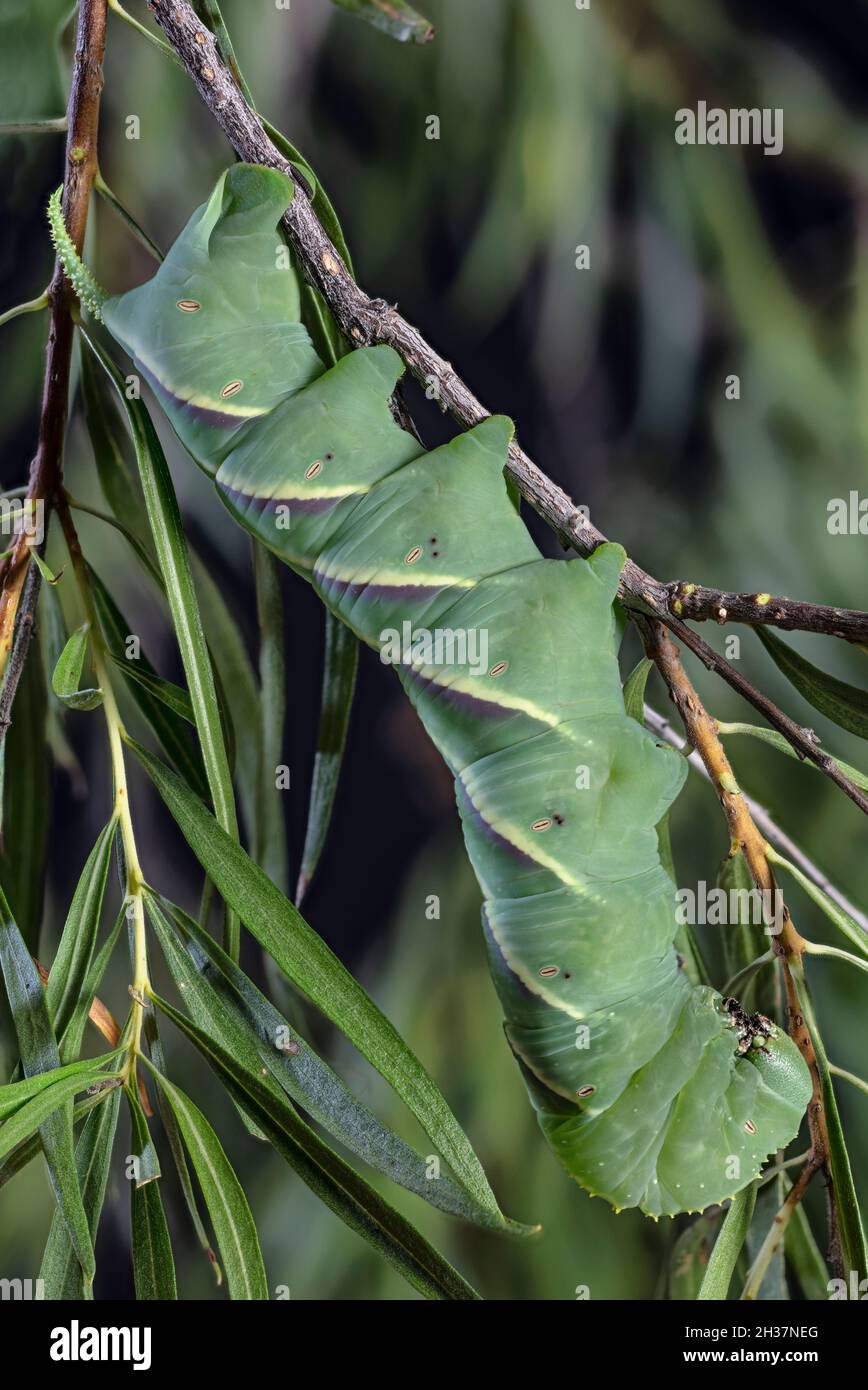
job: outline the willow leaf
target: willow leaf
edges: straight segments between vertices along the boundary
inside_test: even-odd
[[[129,441],[121,420],[110,385],[104,373],[98,367],[92,354],[86,351],[81,353],[81,385],[85,419],[95,460],[97,474],[104,497],[116,519],[131,531],[151,563],[155,563],[153,544],[144,516],[144,498],[129,455]]]
[[[131,1183],[131,1244],[136,1295],[139,1300],[176,1299],[177,1295],[173,1254],[158,1181],[161,1174],[159,1159],[138,1094],[127,1086],[125,1093],[131,1116],[131,1131],[134,1167]]]
[[[162,448],[143,401],[128,399],[120,372],[98,343],[84,335],[114,385],[126,412],[133,440],[149,520],[196,720],[204,765],[217,820],[227,834],[237,839],[237,823],[229,760],[226,748],[213,671],[205,639],[176,496]],[[238,953],[238,925],[231,915],[226,924],[226,942],[233,957]]]
[[[89,1115],[75,1147],[75,1164],[89,1225],[91,1240],[95,1241],[104,1201],[120,1104],[120,1087],[111,1091],[103,1104]],[[59,1212],[55,1211],[43,1255],[39,1277],[44,1281],[44,1297],[49,1300],[81,1300],[88,1294],[69,1234]]]
[[[42,652],[38,643],[31,644],[11,716],[11,725],[0,747],[2,778],[2,839],[0,843],[0,873],[20,931],[32,953],[37,953],[46,875],[45,864],[51,810],[49,761],[47,753],[48,696]],[[39,612],[45,612],[44,597],[49,590],[43,585]]]
[[[394,1210],[305,1124],[287,1099],[276,1106],[269,1088],[262,1083],[258,1068],[248,1069],[229,1051],[155,995],[154,1001],[206,1058],[238,1103],[249,1109],[254,1120],[285,1160],[295,1169],[315,1194],[355,1231],[369,1241],[415,1287],[431,1299],[474,1299],[479,1296],[410,1224]]]
[[[217,1239],[230,1297],[234,1300],[267,1300],[269,1295],[258,1237],[246,1196],[211,1126],[196,1105],[165,1076],[148,1063],[158,1085],[163,1091],[177,1119],[207,1206]]]
[[[125,902],[119,910],[112,928],[93,960],[67,1025],[59,1041],[60,1058],[65,1062],[72,1060],[79,1055],[88,1014],[116,944],[122,925],[126,919],[127,906]]]
[[[54,694],[71,708],[82,710],[90,710],[100,705],[102,701],[102,691],[96,688],[78,689],[89,641],[89,624],[85,623],[70,636],[53,671],[51,683]]]
[[[282,1090],[322,1127],[373,1168],[441,1210],[483,1226],[525,1234],[529,1228],[497,1220],[447,1177],[429,1179],[427,1159],[383,1126],[197,922],[176,905],[160,900],[189,944],[185,952],[160,912],[153,912],[152,921],[172,975],[194,1020],[240,1059],[243,1053],[247,1066],[257,1071],[263,1062]],[[245,1040],[240,1047],[236,1037],[240,1031]],[[156,905],[149,893],[149,910]]]
[[[782,735],[771,729],[744,723],[725,723],[718,723],[718,731],[722,736],[735,735],[748,735],[767,743],[807,767],[820,771],[816,763],[801,756]],[[857,786],[864,790],[868,790],[868,775],[842,760],[833,758],[835,765]]]
[[[160,681],[156,672],[141,647],[136,661],[127,660],[124,654],[131,629],[108,590],[90,566],[89,574],[97,612],[108,650],[126,678],[132,698],[174,766],[200,796],[207,797],[207,782],[200,752],[191,739],[185,724],[194,718],[187,691],[184,714],[179,716],[177,711],[170,712],[164,699],[159,698],[158,692],[147,684],[149,680]]]
[[[427,43],[434,38],[435,31],[432,24],[403,0],[331,0],[334,4],[367,22],[390,37],[401,42]]]
[[[808,703],[840,727],[863,738],[868,738],[868,692],[835,678],[813,664],[785,643],[771,631],[758,627],[754,630],[778,668]]]
[[[832,1181],[830,1196],[836,1208],[843,1257],[846,1269],[856,1271],[858,1281],[868,1277],[868,1253],[858,1199],[855,1189],[850,1159],[841,1123],[832,1079],[822,1037],[817,1025],[807,984],[802,972],[794,972],[793,978],[802,1011],[810,1030],[816,1055],[829,1141],[829,1169]]]
[[[501,1214],[477,1156],[436,1086],[391,1024],[328,947],[248,856],[223,830],[182,781],[148,751],[127,740],[149,774],[198,860],[226,902],[238,912],[243,922],[289,978],[337,1025],[396,1091],[421,1124],[453,1172],[481,1206],[498,1218]]]
[[[835,902],[794,864],[769,846],[767,856],[772,863],[786,870],[798,883],[823,912],[827,918],[863,955],[868,956],[868,937],[848,912]]]
[[[80,996],[92,959],[98,932],[108,868],[117,820],[114,815],[98,837],[89,855],[73,895],[55,958],[50,971],[45,993],[46,1001],[56,1036],[61,1037],[71,1018]]]
[[[38,1073],[21,1080],[9,1083],[0,1087],[0,1122],[5,1121],[48,1087],[72,1077],[80,1077],[83,1073],[86,1078],[81,1086],[88,1086],[96,1064],[94,1059],[84,1059],[58,1067],[50,1071]]]
[[[756,1200],[756,1184],[751,1184],[739,1192],[732,1200],[711,1254],[703,1281],[697,1297],[698,1301],[713,1300],[726,1300],[735,1266],[748,1234]]]
[[[261,543],[254,541],[252,545],[259,635],[259,661],[260,683],[258,796],[259,807],[254,859],[283,893],[288,892],[288,872],[282,790],[277,785],[277,772],[282,760],[283,738],[285,719],[285,669],[283,604],[277,562]]]
[[[302,860],[296,892],[296,904],[300,905],[314,875],[326,838],[334,806],[351,711],[358,664],[358,639],[326,609],[324,660],[320,718]]]
[[[201,1217],[189,1170],[177,1120],[162,1090],[157,1086],[156,1091],[158,1111],[169,1146],[187,1209],[199,1243],[210,1263],[218,1285],[222,1284],[222,1272],[211,1245],[211,1241]],[[168,1074],[154,1010],[149,1010],[145,1019],[145,1034],[152,1063],[164,1076]]]
[[[28,1165],[37,1155],[43,1152],[39,1133],[34,1133],[13,1147],[0,1164],[0,1189]],[[106,1088],[102,1087],[75,1104],[73,1111],[73,1123],[76,1125],[113,1094],[117,1087]]]
[[[92,1283],[95,1263],[88,1222],[75,1169],[71,1107],[56,1108],[60,1099],[86,1088],[85,1073],[56,1083],[46,1088],[17,1111],[0,1129],[0,1157],[39,1127],[55,1198],[65,1220],[87,1283]],[[25,1077],[55,1070],[61,1064],[40,978],[0,888],[0,962],[18,1041],[20,1057]],[[29,1123],[31,1115],[39,1115],[39,1120],[21,1132],[16,1127]]]

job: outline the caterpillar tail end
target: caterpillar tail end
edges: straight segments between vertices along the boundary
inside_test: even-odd
[[[79,255],[65,224],[62,208],[63,185],[54,191],[49,200],[47,212],[51,238],[59,261],[79,301],[95,319],[102,321],[102,307],[108,297],[107,293],[98,283]]]

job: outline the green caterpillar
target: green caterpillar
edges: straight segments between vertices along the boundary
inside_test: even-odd
[[[453,774],[467,850],[484,895],[483,919],[492,972],[506,1015],[505,1027],[546,1138],[570,1175],[618,1208],[637,1206],[654,1216],[697,1210],[731,1197],[756,1176],[765,1158],[795,1137],[811,1092],[808,1070],[788,1036],[771,1026],[754,1040],[732,1002],[687,980],[674,949],[674,888],[659,859],[655,827],[682,788],[686,762],[626,715],[619,677],[613,604],[624,553],[605,544],[587,561],[542,559],[508,496],[503,473],[512,424],[495,416],[429,454],[396,424],[388,405],[403,366],[389,347],[360,348],[325,371],[299,318],[299,288],[276,229],[293,192],[290,178],[276,171],[237,164],[222,176],[209,200],[195,212],[153,280],[128,293],[106,299],[80,271],[54,206],[54,237],[76,283],[156,393],[178,436],[239,523],[312,584],[329,609],[369,645],[398,657],[398,677]]]

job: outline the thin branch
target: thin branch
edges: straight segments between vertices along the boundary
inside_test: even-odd
[[[41,576],[37,565],[29,565],[25,577],[13,642],[0,695],[0,745],[11,723],[12,706],[23,671],[35,625],[37,604],[41,585]]]
[[[67,133],[63,209],[66,225],[78,251],[83,247],[90,193],[96,167],[96,146],[105,34],[106,0],[80,0],[73,70],[67,112]],[[61,482],[63,445],[67,416],[73,332],[73,292],[57,260],[48,292],[51,308],[37,451],[31,466],[27,497],[33,508],[44,507],[44,523],[47,528],[49,511],[56,500]],[[31,537],[23,529],[2,571],[2,594],[0,598],[0,675],[5,670],[14,639],[16,619],[29,567]],[[32,630],[31,621],[23,628],[24,644],[16,672],[10,670],[4,686],[5,716],[8,720]],[[0,740],[6,730],[0,726]]]
[[[23,302],[7,310],[0,315],[0,327],[20,316],[40,311],[49,306],[49,300],[48,291],[46,290],[32,300]]]
[[[311,283],[318,287],[345,337],[356,346],[384,343],[395,348],[411,372],[461,425],[467,429],[486,419],[490,414],[452,367],[394,307],[380,299],[371,299],[354,280],[313,211],[302,181],[275,147],[219,55],[215,39],[186,0],[148,0],[154,16],[224,134],[242,159],[285,171],[295,178],[297,192],[283,219],[290,242]],[[628,558],[621,576],[618,595],[631,612],[653,616],[665,623],[702,661],[750,702],[803,756],[811,759],[868,815],[868,800],[817,746],[816,736],[794,723],[670,611],[671,586],[658,581]],[[511,441],[506,471],[526,500],[551,527],[564,545],[587,557],[607,539],[580,508],[529,457],[515,440]]]
[[[866,814],[868,814],[868,796],[857,787],[830,755],[822,749],[819,738],[813,730],[798,725],[752,684],[734,667],[682,621],[677,618],[662,616],[661,620],[684,646],[688,647],[709,671],[719,676],[759,712],[770,726],[778,731],[791,745],[799,757],[809,759]]]
[[[68,125],[67,116],[56,118],[38,118],[31,120],[22,120],[0,123],[0,138],[26,134],[61,133],[66,132]]]
[[[764,839],[754,822],[717,732],[716,723],[703,706],[684,669],[677,649],[661,623],[640,619],[639,623],[648,656],[654,661],[665,681],[681,718],[689,744],[700,756],[723,809],[729,828],[732,853],[740,849],[763,902],[777,901],[773,896],[777,890]],[[814,1091],[807,1112],[814,1164],[828,1172],[829,1141],[820,1075],[813,1042],[804,1020],[793,978],[793,969],[800,969],[805,945],[788,911],[784,906],[780,932],[770,937],[770,944],[781,964],[787,996],[790,1034],[808,1066]]]
[[[675,616],[694,621],[712,620],[720,624],[736,622],[751,625],[771,625],[781,629],[813,632],[857,643],[868,643],[868,613],[860,611],[773,596],[767,593],[735,593],[677,580],[668,586],[670,610]]]
[[[742,793],[754,823],[765,837],[801,869],[805,876],[854,919],[868,935],[868,916],[845,896],[841,891],[776,822],[765,808],[746,793]],[[685,742],[665,717],[646,704],[644,708],[644,721],[653,732],[680,751],[686,750]],[[707,780],[711,779],[699,753],[694,750],[689,753],[688,760],[691,767]]]

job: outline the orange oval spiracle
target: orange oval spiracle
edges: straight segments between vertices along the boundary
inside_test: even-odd
[[[560,972],[558,965],[549,965],[540,969],[538,973],[541,978],[551,978],[558,975]]]
[[[321,460],[317,460],[309,466],[304,475],[306,480],[310,480],[317,476],[320,471],[322,470],[323,464]]]
[[[531,826],[532,831],[537,832],[543,832],[550,828],[552,824],[552,819],[547,817],[546,817],[534,822]]]
[[[201,308],[201,303],[192,299],[182,299],[176,302],[176,307],[183,312],[192,313],[199,311]]]
[[[221,392],[221,398],[226,399],[235,395],[243,388],[243,382],[239,379],[235,379],[224,386]]]
[[[407,565],[411,565],[417,562],[423,552],[421,547],[416,546],[405,556],[404,563]]]
[[[497,663],[490,669],[489,674],[490,677],[496,678],[503,674],[508,668],[509,663],[506,661],[502,661]]]

